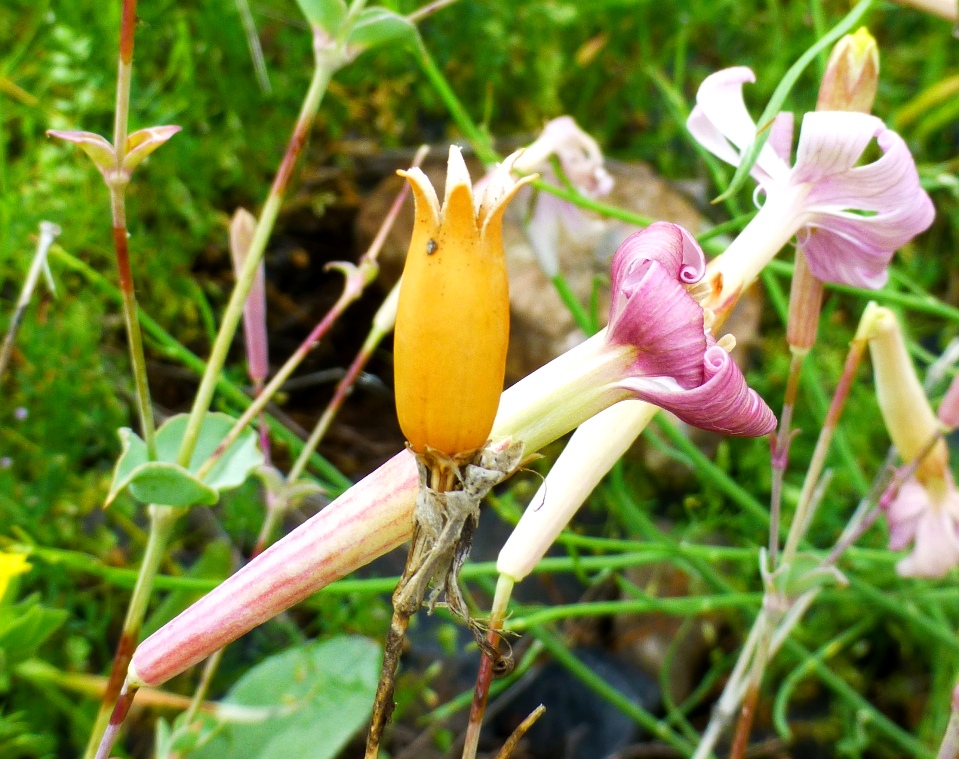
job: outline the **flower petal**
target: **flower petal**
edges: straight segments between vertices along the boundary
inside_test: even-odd
[[[916,536],[919,520],[922,515],[930,506],[929,497],[925,488],[916,481],[914,477],[902,484],[896,497],[890,504],[886,512],[886,516],[890,535],[889,546],[890,550],[903,550],[912,543]]]
[[[653,403],[673,413],[684,421],[701,428],[738,436],[758,436],[770,433],[776,426],[776,418],[772,411],[758,395],[748,387],[742,373],[725,350],[718,346],[711,346],[703,356],[704,382],[698,387],[684,389],[661,378],[633,378],[625,380],[622,385],[633,391],[637,398]]]
[[[742,84],[756,81],[753,73],[748,67],[733,67],[713,73],[702,82],[696,96],[697,104],[687,121],[687,129],[701,145],[718,157],[734,166],[739,166],[741,154],[756,138],[756,125],[746,108],[742,92]],[[774,180],[784,179],[788,173],[788,165],[779,157],[774,149],[767,144],[763,148],[751,173],[763,186]]]
[[[796,183],[816,183],[852,169],[872,139],[884,130],[883,122],[876,117],[867,114],[851,112],[823,112],[806,113],[803,119],[796,159],[791,179]]]
[[[914,548],[911,554],[897,564],[896,569],[900,575],[910,577],[941,578],[959,563],[959,537],[954,519],[947,510],[937,511],[930,509],[918,520]]]
[[[768,144],[785,165],[790,165],[794,127],[794,114],[790,112],[780,112],[774,119],[770,132]]]
[[[702,252],[688,234],[677,225],[657,223],[627,239],[614,256],[612,271],[613,301],[610,314],[609,338],[615,343],[635,346],[638,350],[631,370],[643,376],[669,377],[685,389],[695,387],[703,381],[702,356],[707,347],[703,308],[687,293],[681,277],[695,280],[702,263]]]
[[[47,135],[77,144],[91,159],[101,173],[105,175],[109,172],[117,168],[116,155],[112,145],[103,137],[95,133],[84,131],[68,131],[48,130]]]
[[[867,289],[877,289],[882,287],[888,279],[887,267],[894,250],[885,251],[864,243],[856,233],[862,228],[858,221],[848,222],[848,229],[842,230],[842,220],[835,219],[828,221],[830,229],[808,228],[801,233],[798,242],[807,259],[810,271],[819,279],[825,282],[839,283]]]
[[[643,260],[650,260],[660,262],[671,276],[687,284],[694,284],[700,281],[705,273],[705,258],[701,248],[691,234],[681,226],[665,222],[655,222],[645,229],[631,235],[622,243],[614,256],[611,269],[612,289],[616,291],[623,287],[628,287],[629,272]]]

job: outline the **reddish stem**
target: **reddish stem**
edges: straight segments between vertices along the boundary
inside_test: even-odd
[[[119,284],[122,292],[126,294],[133,294],[134,289],[132,272],[130,264],[127,231],[125,227],[121,227],[113,226],[113,236],[115,245]]]
[[[136,22],[136,0],[124,0],[123,5],[120,34],[119,51],[120,60],[125,64],[129,66],[132,62],[134,46],[134,38]]]
[[[759,690],[758,684],[752,684],[749,689],[744,699],[737,725],[736,731],[730,751],[730,759],[741,759],[745,756],[758,702]]]
[[[115,703],[121,691],[128,667],[134,652],[139,634],[139,628],[122,633],[118,642],[108,682],[102,699],[102,703]]]

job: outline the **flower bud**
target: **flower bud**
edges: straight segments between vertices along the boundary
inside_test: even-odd
[[[913,461],[926,450],[930,442],[939,431],[939,425],[909,357],[898,320],[891,310],[870,302],[861,320],[858,336],[868,338],[873,365],[877,398],[888,433],[903,460],[908,463]],[[916,470],[916,479],[923,484],[942,479],[948,467],[948,451],[945,442],[940,439],[926,455]]]
[[[877,89],[879,72],[879,59],[876,41],[865,27],[861,27],[856,33],[842,37],[836,44],[830,56],[820,89],[816,109],[822,111],[855,111],[865,113],[871,113]]]
[[[410,181],[415,201],[416,217],[400,291],[394,343],[396,403],[400,426],[414,451],[424,453],[429,447],[451,456],[480,448],[486,441],[496,415],[504,378],[509,326],[509,303],[507,274],[502,239],[502,218],[506,205],[520,186],[533,178],[516,181],[509,174],[517,154],[507,159],[487,184],[480,203],[475,206],[470,178],[458,147],[450,148],[444,205],[440,208],[433,186],[419,168],[399,173]]]

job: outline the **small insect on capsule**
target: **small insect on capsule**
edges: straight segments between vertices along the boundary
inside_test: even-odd
[[[427,241],[426,251],[427,255],[432,255],[437,251],[438,245],[435,240],[431,238]]]

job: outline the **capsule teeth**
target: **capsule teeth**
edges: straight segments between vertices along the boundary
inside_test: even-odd
[[[472,200],[472,186],[470,176],[462,155],[461,147],[451,144],[449,153],[446,182],[444,200],[444,205],[449,202],[450,197],[454,189],[461,185],[465,185]]]

